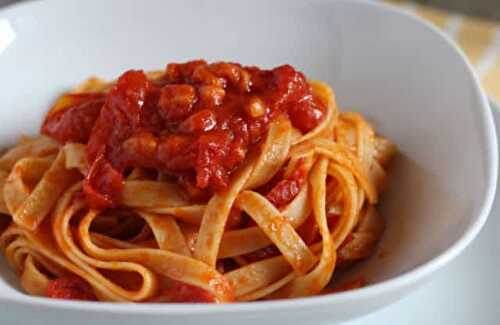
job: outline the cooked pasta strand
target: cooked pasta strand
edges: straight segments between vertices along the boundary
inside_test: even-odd
[[[395,145],[379,135],[361,114],[339,111],[332,88],[320,81],[308,81],[290,66],[283,66],[263,73],[234,64],[221,62],[210,65],[201,60],[148,73],[129,71],[113,83],[92,78],[57,100],[48,114],[41,131],[52,136],[23,137],[0,157],[0,249],[12,270],[18,274],[22,288],[31,295],[123,302],[226,302],[300,297],[320,294],[335,279],[337,264],[346,265],[372,255],[384,230],[384,221],[375,206],[387,184],[386,168],[395,151]],[[69,123],[72,128],[57,129],[61,121]],[[155,92],[152,98],[141,97],[154,88]],[[222,123],[220,114],[230,114]]]

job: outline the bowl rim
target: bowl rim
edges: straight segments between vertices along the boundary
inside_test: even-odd
[[[174,315],[179,316],[186,315],[197,316],[204,315],[248,313],[262,311],[285,311],[297,308],[314,307],[319,307],[337,303],[347,303],[370,298],[405,288],[417,283],[444,266],[461,253],[472,241],[478,234],[488,218],[495,196],[496,191],[498,167],[498,148],[496,132],[488,99],[483,90],[479,79],[464,53],[450,37],[431,23],[407,11],[386,3],[377,2],[370,0],[335,0],[335,2],[346,3],[371,7],[393,14],[401,15],[421,25],[429,31],[438,35],[458,54],[471,78],[474,94],[479,98],[481,106],[477,108],[483,128],[480,132],[485,141],[486,159],[486,185],[483,191],[483,201],[475,211],[476,219],[470,223],[460,238],[434,258],[395,277],[358,289],[334,294],[272,301],[243,302],[230,304],[215,304],[174,303],[164,304],[142,303],[138,304],[106,302],[97,302],[60,300],[24,295],[9,297],[0,296],[0,303],[9,303],[31,307],[44,307],[74,311],[90,311],[94,312],[145,315]],[[38,1],[28,0],[21,3],[12,3],[0,9],[0,13],[13,13],[19,9],[29,7]]]

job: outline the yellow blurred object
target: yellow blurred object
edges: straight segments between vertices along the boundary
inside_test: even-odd
[[[400,7],[425,19],[444,31],[457,42],[476,69],[477,74],[481,79],[484,87],[489,96],[500,103],[500,23],[488,20],[470,17],[455,13],[420,5],[410,2],[398,0],[388,0],[384,2]]]

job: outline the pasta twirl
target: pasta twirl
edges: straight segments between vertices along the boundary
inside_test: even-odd
[[[339,112],[331,87],[319,81],[307,81],[301,73],[287,65],[268,70],[222,62],[210,64],[201,60],[180,64],[170,64],[164,72],[147,73],[131,70],[111,84],[94,78],[57,100],[42,126],[43,135],[33,138],[25,137],[0,157],[0,216],[7,224],[0,236],[0,247],[10,267],[19,275],[21,285],[28,294],[57,298],[131,302],[227,302],[300,297],[319,294],[330,287],[337,268],[370,256],[383,232],[384,222],[374,207],[387,184],[386,167],[396,148],[390,141],[376,134],[370,124],[359,113]]]

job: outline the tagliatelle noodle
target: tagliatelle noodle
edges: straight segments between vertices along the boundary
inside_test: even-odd
[[[319,294],[335,280],[335,269],[347,261],[356,261],[371,256],[383,231],[385,223],[374,207],[387,184],[386,167],[396,148],[390,141],[378,135],[361,114],[339,112],[332,89],[323,82],[309,81],[311,93],[324,109],[321,122],[305,133],[295,126],[293,117],[281,112],[271,119],[264,137],[246,152],[244,160],[231,171],[227,186],[208,197],[193,199],[183,184],[175,181],[171,173],[151,168],[135,168],[124,176],[115,205],[107,209],[97,209],[86,200],[84,187],[89,185],[89,144],[71,142],[61,143],[47,136],[25,137],[0,157],[0,213],[9,225],[0,236],[0,247],[9,265],[19,276],[21,285],[28,294],[44,296],[57,279],[74,277],[88,285],[92,299],[121,302],[173,301],[179,302],[208,297],[219,303],[300,297]],[[93,78],[58,100],[48,114],[62,114],[73,101],[90,93],[98,101],[118,85]],[[273,198],[269,189],[287,185],[290,192],[283,204]],[[160,82],[164,76],[163,71],[146,74],[151,82]],[[241,86],[246,77],[243,71],[232,81]],[[258,100],[251,108],[250,114],[262,114]],[[236,227],[230,225],[235,216],[240,218]],[[229,77],[236,70],[223,70]]]

